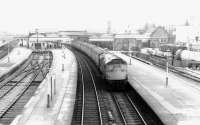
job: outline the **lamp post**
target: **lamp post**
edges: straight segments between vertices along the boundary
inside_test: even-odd
[[[131,58],[130,45],[130,39],[128,39],[128,52],[130,59],[130,66],[131,64]]]
[[[29,32],[28,37],[27,41],[28,39],[27,44],[28,49],[29,47],[29,39],[31,35],[31,33]]]
[[[169,78],[168,77],[169,69],[168,58],[168,54],[166,57],[166,85],[165,83],[167,89],[168,84],[169,80],[168,82]],[[166,51],[169,52],[169,50]]]
[[[38,43],[38,29],[36,29],[37,41],[37,45]]]
[[[36,45],[35,43],[36,47],[35,49],[39,49],[38,40],[38,29],[36,27],[35,31],[36,35]]]

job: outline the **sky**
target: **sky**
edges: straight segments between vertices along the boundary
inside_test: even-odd
[[[142,26],[146,23],[154,23],[158,25],[162,25],[166,26],[171,25],[180,25],[184,24],[186,20],[189,20],[192,24],[196,25],[200,25],[200,9],[198,0],[0,0],[0,31],[10,32],[15,33],[26,33],[32,31],[36,28],[40,30],[85,30],[97,32],[106,32],[107,24],[109,20],[111,23],[111,27],[113,32],[123,32],[128,26],[132,29],[136,29]]]

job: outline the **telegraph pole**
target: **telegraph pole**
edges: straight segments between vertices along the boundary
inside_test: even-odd
[[[27,43],[28,42],[27,48],[28,47],[29,49],[29,39],[31,35],[29,31],[28,37],[27,41],[28,39]]]
[[[9,47],[9,41],[8,43],[8,63],[10,63],[10,60],[9,55],[10,53],[9,50],[10,52]]]
[[[38,29],[36,27],[35,31],[37,36],[36,41],[36,45],[38,48],[35,49],[39,49],[38,43]]]
[[[166,89],[168,85],[169,80],[168,82],[169,79],[168,77],[169,71],[169,67],[168,60],[168,56],[165,58],[167,59],[166,62]],[[169,50],[166,51],[169,52]]]
[[[36,28],[37,40],[37,45],[38,43],[38,29]]]
[[[107,24],[107,34],[110,34],[111,32],[111,21],[108,21]]]
[[[168,85],[168,59],[166,62],[166,88]]]
[[[132,56],[131,58],[130,46],[130,38],[128,41],[128,48],[130,60],[130,66],[131,64],[131,60]]]

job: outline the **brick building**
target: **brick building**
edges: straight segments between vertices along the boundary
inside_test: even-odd
[[[174,42],[169,40],[169,35],[167,31],[166,31],[164,27],[160,27],[160,26],[156,28],[150,35],[150,42],[149,40],[150,44],[150,47],[153,48],[159,48],[160,46],[160,45],[164,44],[168,44]]]
[[[114,46],[114,50],[119,51],[128,51],[128,50],[132,51],[136,51],[140,50],[141,47],[142,49],[143,43],[145,43],[149,38],[149,37],[144,35],[132,34],[119,34],[115,35],[115,38],[113,46]]]

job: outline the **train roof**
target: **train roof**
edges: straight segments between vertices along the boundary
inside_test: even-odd
[[[114,38],[90,38],[89,41],[94,42],[100,42],[98,41],[103,42],[107,42],[114,41]]]
[[[105,52],[107,53],[104,53],[104,57],[103,60],[105,64],[107,64],[113,61],[114,60],[120,60],[121,63],[125,64],[126,62],[124,60],[117,56],[109,52]]]
[[[96,53],[100,54],[105,53],[105,50],[95,45],[89,43],[83,42],[79,42],[79,44],[82,44],[83,46],[83,44],[88,47],[93,49],[97,52]]]
[[[96,48],[95,48],[98,52],[100,54],[105,53],[105,50],[102,48],[98,47],[94,45]]]
[[[82,46],[87,46],[88,48],[92,48],[94,51],[100,55],[103,55],[104,59],[103,60],[105,64],[107,64],[111,62],[113,60],[120,60],[121,63],[126,63],[126,62],[116,55],[112,53],[111,53],[107,50],[97,46],[89,43],[83,42],[78,41],[78,43],[84,45]]]

